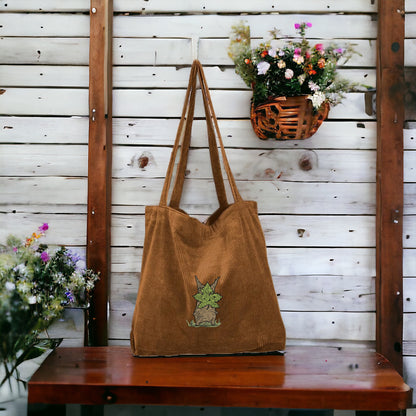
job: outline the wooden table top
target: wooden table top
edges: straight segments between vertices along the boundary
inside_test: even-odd
[[[153,358],[138,358],[132,356],[129,347],[106,347],[59,348],[48,357],[29,382],[29,403],[41,403],[60,404],[68,403],[91,404],[117,403],[122,404],[141,404],[256,407],[365,410],[398,410],[410,407],[412,398],[411,390],[387,360],[377,353],[362,349],[341,349],[325,347],[288,347],[285,355],[236,356]]]

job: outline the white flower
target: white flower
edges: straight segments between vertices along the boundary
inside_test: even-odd
[[[262,61],[257,65],[258,75],[264,75],[270,67],[270,64],[268,62]]]
[[[285,74],[285,78],[288,79],[292,79],[294,75],[294,71],[289,68],[287,70],[286,68]]]
[[[318,85],[312,81],[309,81],[308,84],[309,89],[314,92],[319,91],[320,89],[319,85]]]
[[[282,69],[286,67],[286,65],[285,61],[281,60],[279,60],[277,64],[278,68]]]
[[[5,288],[9,291],[11,291],[15,289],[15,284],[13,282],[7,281],[5,284]]]
[[[30,296],[28,299],[29,304],[36,304],[37,300],[36,296]]]
[[[302,74],[298,77],[298,81],[301,86],[304,82],[306,78],[306,74]]]
[[[268,55],[272,57],[276,57],[277,55],[277,50],[273,48],[272,47],[269,51],[268,49]]]
[[[313,107],[317,109],[319,109],[326,99],[326,97],[324,93],[320,91],[316,91],[313,95],[309,95],[308,97],[312,102]]]

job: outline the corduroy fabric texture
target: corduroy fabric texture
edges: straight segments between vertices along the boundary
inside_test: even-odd
[[[257,202],[242,200],[237,188],[226,156],[202,67],[198,61],[193,62],[186,98],[159,206],[146,206],[145,217],[145,237],[140,284],[133,318],[131,334],[131,349],[135,356],[159,356],[252,353],[282,351],[285,347],[285,331],[267,260],[266,245],[257,212]],[[197,77],[199,77],[205,110],[211,163],[219,207],[204,224],[179,208],[183,186],[193,120]],[[226,195],[217,144],[217,138],[234,203],[229,204]],[[179,148],[180,155],[174,182],[172,177]]]

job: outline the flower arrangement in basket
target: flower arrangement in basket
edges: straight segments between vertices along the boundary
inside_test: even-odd
[[[272,138],[279,139],[303,139],[312,136],[327,117],[330,105],[337,105],[344,97],[346,92],[354,87],[349,81],[339,77],[337,73],[337,65],[341,58],[347,61],[355,52],[350,44],[343,48],[332,45],[326,47],[321,43],[311,45],[305,36],[307,29],[313,26],[310,22],[303,22],[293,25],[301,38],[283,41],[277,29],[271,31],[272,39],[252,49],[250,41],[250,27],[241,23],[232,27],[228,52],[235,64],[235,71],[253,91],[251,111],[251,120],[254,131],[262,139]]]
[[[62,246],[52,251],[46,244],[38,243],[49,228],[46,223],[28,238],[23,241],[9,235],[6,246],[0,246],[0,358],[1,368],[0,387],[13,377],[19,379],[18,367],[23,361],[34,358],[42,354],[46,349],[53,348],[57,345],[57,341],[52,339],[40,339],[39,335],[49,327],[55,319],[59,317],[66,306],[75,306],[84,307],[88,306],[91,292],[98,277],[98,274],[82,266],[79,255]]]

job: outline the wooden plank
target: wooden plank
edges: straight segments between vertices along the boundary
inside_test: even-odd
[[[0,63],[5,64],[54,64],[88,65],[88,39],[78,37],[74,38],[10,37],[2,37],[0,41]],[[170,38],[164,39],[142,38],[113,38],[114,65],[192,65],[192,54],[191,43],[189,39],[174,39]],[[201,39],[199,43],[199,59],[205,65],[224,65],[231,66],[232,62],[227,53],[229,39]],[[375,40],[369,40],[353,39],[354,47],[361,55],[355,55],[341,67],[375,67]],[[325,44],[336,42],[341,45],[345,44],[345,40],[323,40],[318,40]],[[416,58],[410,54],[405,54],[410,64],[415,64]],[[406,47],[411,51],[415,49],[414,42],[407,40]],[[254,45],[260,41],[252,41]]]
[[[412,357],[407,356],[403,357],[404,376],[406,381],[409,385],[414,386],[416,385],[416,357],[412,356]],[[407,415],[410,416],[415,416],[415,409],[408,409],[407,411]],[[413,395],[413,403],[415,403],[416,399],[416,391],[414,388]]]
[[[64,88],[60,89],[38,88],[7,88],[3,94],[0,103],[0,115],[47,115],[70,116],[84,116],[88,114],[88,89],[76,89]],[[24,101],[24,106],[21,105]]]
[[[358,183],[315,183],[256,181],[237,181],[237,185],[244,199],[257,200],[259,214],[315,214],[374,215],[375,211],[374,197],[375,189],[374,184]],[[37,206],[29,212],[38,212],[45,209],[50,212],[46,205],[69,205],[58,209],[75,209],[76,204],[80,206],[77,211],[84,208],[87,202],[87,177],[56,177],[52,176],[38,177],[5,177],[0,177],[0,187],[2,191],[0,199],[0,206],[4,209],[10,210],[15,209],[28,209],[21,206]],[[112,184],[113,190],[113,203],[112,212],[116,214],[143,214],[146,205],[158,205],[163,184],[163,179],[155,179],[139,178],[137,179],[114,179]],[[188,180],[195,183],[192,187],[200,192],[184,194],[181,206],[185,211],[194,214],[209,214],[216,209],[215,193],[212,188],[212,180]],[[53,194],[53,201],[49,198]]]
[[[112,0],[91,0],[90,30],[90,42],[89,113],[90,117],[89,130],[88,161],[88,208],[87,231],[87,265],[100,273],[100,279],[96,285],[90,311],[89,344],[94,345],[107,345],[108,333],[107,323],[111,257],[111,192],[112,158],[112,32],[113,4]]]
[[[313,183],[270,181],[237,181],[238,188],[243,198],[257,201],[259,213],[310,214],[324,214],[375,215],[375,185],[370,183]],[[158,205],[164,179],[144,178],[113,179],[113,213],[123,214],[137,214],[144,213],[145,205]],[[186,192],[181,198],[181,208],[190,213],[197,214],[208,214],[214,212],[217,207],[216,195],[212,185],[212,179],[200,180],[187,179],[193,192]],[[20,193],[16,187],[17,197],[10,196],[10,201],[21,200]],[[2,182],[0,177],[0,187]]]
[[[287,338],[291,340],[299,339],[308,340],[339,340],[362,341],[371,341],[375,340],[375,313],[365,312],[292,312],[282,311],[282,317],[285,325]],[[115,339],[128,339],[131,331],[131,324],[134,308],[134,303],[127,309],[127,304],[123,303],[121,309],[115,309],[118,305],[111,305],[111,312],[109,326],[109,337]]]
[[[22,87],[26,86],[31,87],[88,87],[88,66],[64,66],[28,65],[23,66],[13,65],[0,65],[0,78],[2,81],[2,87]]]
[[[188,83],[189,71],[187,67],[180,68],[176,67],[134,66],[116,66],[114,69],[114,88],[186,88]],[[234,68],[221,68],[216,66],[204,68],[205,75],[209,83],[211,89],[221,88],[222,89],[249,89],[238,75],[235,73]],[[375,69],[339,69],[339,76],[353,83],[360,83],[375,88],[376,74]],[[5,82],[11,77],[5,70]],[[70,72],[68,76],[73,77],[73,72]],[[165,43],[168,48],[169,43]],[[2,73],[0,66],[0,76]],[[21,77],[23,82],[25,78]],[[8,85],[6,82],[2,85]],[[19,74],[14,75],[16,78]]]
[[[273,276],[301,276],[305,274],[305,264],[308,265],[308,275],[360,276],[366,278],[369,276],[375,276],[375,249],[371,248],[338,248],[328,247],[324,248],[306,247],[270,247],[267,249],[269,265]],[[112,248],[112,273],[139,273],[142,256],[142,248],[138,247],[138,240],[130,246]],[[411,260],[415,250],[404,250],[407,251],[406,261]]]
[[[40,13],[0,13],[0,36],[8,36],[31,37],[35,36],[46,37],[88,37],[90,33],[89,30],[89,16],[84,14],[76,13],[61,14],[61,13],[48,14]]]
[[[64,65],[68,64],[75,65],[88,65],[88,50],[89,38],[36,38],[0,37],[0,62],[3,64],[9,64],[13,65],[20,64],[53,64]]]
[[[399,372],[402,372],[402,342],[403,334],[402,325],[403,319],[402,315],[403,307],[402,291],[403,261],[402,229],[403,199],[403,133],[404,113],[403,84],[404,72],[404,15],[400,12],[404,10],[404,0],[388,0],[378,3],[378,33],[377,102],[378,139],[377,148],[377,248],[376,256],[377,268],[377,350],[388,358]]]
[[[199,12],[206,13],[241,13],[242,6],[240,1],[235,0],[224,2],[221,0],[211,0],[208,2],[201,0],[197,0],[190,3],[185,0],[175,1],[165,0],[154,2],[150,2],[146,0],[115,0],[114,9],[118,12],[127,12],[158,13],[191,12],[195,13]],[[272,2],[265,0],[258,0],[244,5],[244,11],[248,13],[253,12],[285,12],[292,13],[301,10],[305,12],[345,12],[376,13],[376,5],[371,2],[364,2],[361,0],[354,0],[346,3],[333,0],[326,1],[322,0],[316,0],[312,2],[301,0],[281,0],[277,2]]]
[[[42,240],[46,244],[58,246],[60,245],[71,246],[80,246],[85,245],[86,233],[86,215],[75,214],[71,215],[67,215],[44,213],[35,214],[31,213],[26,214],[18,213],[7,213],[5,214],[0,214],[0,228],[2,232],[0,235],[0,244],[5,244],[8,235],[13,234],[22,239],[36,231],[40,224],[44,223],[48,223],[50,229],[47,234]]]
[[[375,277],[363,276],[303,275],[298,276],[293,275],[289,276],[272,276],[281,311],[294,311],[347,312],[362,312],[375,311]],[[124,304],[135,305],[139,282],[138,273],[113,273],[111,287],[111,303],[114,309],[122,310]]]
[[[405,409],[411,405],[411,390],[387,360],[382,356],[371,351],[302,347],[288,347],[285,355],[209,357],[134,358],[129,347],[79,348],[59,348],[50,355],[29,383],[29,403],[65,403],[106,404],[110,403],[125,404],[133,403],[166,405],[259,407],[268,408],[344,408],[364,410],[392,410]],[[121,367],[129,371],[116,371]]]
[[[69,88],[56,89],[48,88],[7,88],[0,102],[0,115],[65,115],[84,116],[88,114],[88,109],[87,105],[88,93],[87,89]],[[153,90],[122,90],[113,91],[115,117],[152,117],[156,114],[160,117],[179,117],[180,107],[183,102],[185,91],[173,89]],[[216,113],[219,118],[249,118],[251,91],[237,91],[213,90],[211,94],[214,105],[217,109]],[[353,119],[372,120],[374,116],[368,116],[365,112],[364,93],[348,93],[344,102],[332,109],[329,115],[330,119]],[[195,117],[201,117],[203,110],[200,96],[198,96]],[[26,105],[22,106],[23,101]]]
[[[82,144],[88,144],[88,117],[37,117],[33,116],[23,117],[9,117],[0,117],[0,127],[2,134],[2,143],[38,143],[36,144],[49,143]]]
[[[312,138],[300,142],[289,140],[280,142],[259,140],[253,131],[249,120],[221,119],[218,124],[226,147],[266,149],[271,149],[275,147],[291,149],[295,148],[312,149],[376,149],[376,121],[361,122],[349,121],[326,121]],[[31,116],[29,117],[0,117],[0,128],[2,132],[3,143],[35,143],[40,144],[47,143],[88,144],[88,117],[39,117]],[[179,119],[153,118],[113,118],[113,143],[119,145],[140,145],[171,146],[179,123]],[[206,126],[204,120],[194,120],[192,135],[192,147],[207,147]],[[413,144],[412,136],[408,135],[406,147],[410,149]]]
[[[1,191],[0,202],[0,206],[7,206],[16,208],[16,205],[67,205],[81,205],[84,209],[86,214],[87,194],[87,178],[49,177],[27,177],[23,178],[9,177],[0,177],[0,187]]]
[[[266,14],[262,15],[245,15],[244,19],[251,27],[251,36],[257,38],[270,37],[269,31],[276,27],[286,36],[296,36],[296,32],[293,26],[295,22],[304,21],[310,21],[313,25],[308,32],[308,38],[349,39],[377,39],[377,22],[373,20],[370,14],[318,14],[313,16],[306,14],[297,14],[290,16],[278,14]],[[160,37],[188,38],[195,34],[202,38],[224,38],[228,39],[232,25],[238,24],[242,19],[241,15],[198,15],[176,16],[169,15],[163,16],[126,16],[122,15],[114,17],[114,37],[143,37],[147,38]]]
[[[375,229],[374,217],[368,216],[342,216],[274,215],[261,215],[260,219],[265,236],[267,246],[284,247],[375,247],[374,234]],[[112,246],[143,246],[145,220],[143,215],[112,215]],[[203,220],[205,216],[194,215],[198,220]]]
[[[404,309],[404,313],[407,313],[416,312],[416,277],[411,277],[413,278],[405,278],[403,281],[403,289]]]
[[[153,2],[146,0],[115,0],[113,9],[117,12],[144,12],[148,13],[167,12],[209,12],[213,13],[224,12],[232,13],[237,12],[241,12],[241,2],[237,1],[228,1],[225,3],[221,0],[212,0],[207,3],[201,0],[189,2],[185,0],[172,2],[168,0]],[[376,13],[376,5],[371,2],[364,2],[361,0],[354,0],[341,4],[335,0],[323,1],[325,0],[316,0],[313,2],[306,2],[303,0],[286,0],[276,3],[264,0],[258,0],[253,4],[249,3],[243,7],[246,12],[292,12],[297,10],[301,10],[311,12],[365,12]],[[62,4],[53,0],[38,0],[35,5],[32,0],[0,0],[0,11],[62,12],[89,11],[89,4],[88,0],[67,0]],[[411,0],[407,0],[410,4]]]
[[[25,12],[29,11],[34,12],[69,12],[84,11],[84,12],[89,10],[89,0],[67,0],[64,2],[57,2],[54,0],[39,0],[35,3],[31,0],[14,0],[11,2],[7,0],[0,0],[0,11],[14,12],[19,11]]]
[[[161,89],[129,90],[122,89],[113,91],[114,109],[114,117],[152,117],[156,114],[160,117],[176,117],[180,116],[180,109],[184,99],[185,91],[173,89]],[[217,117],[222,118],[248,118],[250,109],[250,101],[252,94],[249,90],[241,91],[229,90],[211,90],[211,96],[216,112]],[[351,119],[370,120],[376,118],[365,113],[364,93],[348,93],[342,103],[332,108],[329,114],[329,119]],[[202,99],[199,94],[196,100],[195,117],[203,117],[203,112]],[[21,114],[25,111],[17,107],[13,107],[14,114]],[[29,107],[32,112],[37,110],[33,107]],[[6,97],[5,93],[2,97]]]
[[[227,152],[234,175],[239,180],[269,180],[278,179],[284,181],[298,181],[315,182],[319,181],[340,182],[373,182],[375,177],[375,152],[368,150],[339,150],[335,151],[327,150],[318,150],[314,152],[300,149],[276,149],[268,150],[240,149],[229,149]],[[125,177],[164,177],[166,168],[170,154],[170,148],[130,147],[119,146],[114,148],[114,163],[113,176],[118,178]],[[211,178],[210,167],[205,162],[208,158],[207,149],[195,149],[190,151],[189,160],[187,167],[187,178]],[[310,163],[307,170],[302,169],[298,164],[301,159],[307,159]],[[143,167],[143,160],[148,163]]]
[[[351,149],[376,149],[376,121],[359,122],[353,121],[327,121],[323,123],[317,132],[312,138],[300,141],[287,140],[278,142],[258,139],[254,132],[248,119],[235,120],[231,119],[223,119],[219,121],[219,126],[225,146],[229,148],[243,148],[272,149],[276,147],[283,149],[294,149],[298,148],[309,149],[334,149],[338,148]],[[154,145],[159,146],[164,145],[171,146],[174,141],[176,131],[179,123],[178,119],[118,118],[113,118],[113,143],[117,145]],[[206,125],[204,120],[194,120],[192,132],[192,147],[207,147]],[[13,135],[13,131],[8,131],[7,135]]]
[[[188,34],[188,39],[166,38],[125,38],[119,37],[113,39],[114,57],[114,64],[122,66],[125,65],[150,65],[154,66],[161,65],[191,65],[192,61],[192,45]],[[199,40],[199,44],[198,52],[199,58],[205,67],[209,65],[223,65],[232,66],[233,63],[227,52],[229,44],[228,33],[225,39],[219,39],[203,38]],[[354,55],[347,63],[340,62],[340,67],[375,67],[376,61],[375,40],[371,40],[354,39],[352,42],[356,50],[359,54]],[[325,45],[336,43],[341,46],[347,43],[344,39],[319,39],[319,42]],[[261,39],[255,39],[252,43],[254,46],[261,42]],[[211,84],[207,77],[210,87]]]
[[[239,149],[228,149],[227,153],[235,176],[238,180],[265,181],[343,182],[362,182],[373,183],[375,176],[375,150],[332,150],[280,149],[276,148],[271,150]],[[67,145],[63,153],[61,145],[2,145],[2,151],[0,155],[0,176],[14,176],[19,177],[31,175],[44,176],[54,176],[83,177],[87,176],[87,145]],[[113,173],[114,178],[164,178],[171,150],[167,147],[129,146],[116,146],[113,157],[114,162]],[[208,159],[208,149],[194,149],[190,151],[187,178],[194,179],[211,179],[210,166],[205,163]],[[302,169],[299,163],[308,160],[308,169]]]

